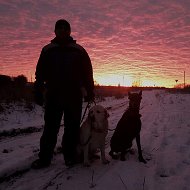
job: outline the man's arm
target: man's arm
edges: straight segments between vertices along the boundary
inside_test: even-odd
[[[87,93],[86,101],[93,101],[94,99],[94,85],[93,74],[93,70],[90,58],[87,52],[84,49],[83,56],[83,81],[85,89],[86,89]]]
[[[36,79],[34,83],[34,96],[36,104],[40,105],[41,106],[42,106],[44,102],[43,91],[44,93],[44,89],[45,73],[45,66],[44,68],[45,59],[44,50],[42,49],[39,59],[37,63],[35,75],[35,79]]]

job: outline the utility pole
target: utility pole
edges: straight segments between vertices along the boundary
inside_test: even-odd
[[[177,84],[178,80],[177,79],[175,80],[176,84],[176,88],[177,88]]]
[[[184,89],[185,87],[185,70],[184,72]]]

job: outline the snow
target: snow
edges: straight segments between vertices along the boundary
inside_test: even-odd
[[[30,169],[31,162],[36,159],[39,151],[39,140],[42,133],[42,129],[36,132],[26,133],[18,133],[12,136],[0,136],[0,189],[15,190],[41,190],[45,189],[52,190],[58,189],[71,190],[86,190],[90,189],[99,190],[159,190],[190,190],[190,133],[190,94],[169,93],[167,90],[153,90],[151,91],[143,91],[143,98],[141,104],[142,124],[141,137],[141,141],[143,156],[147,160],[147,164],[140,163],[138,159],[136,142],[133,143],[134,154],[126,154],[127,161],[112,160],[108,153],[110,149],[109,144],[113,131],[109,131],[106,141],[106,155],[110,162],[108,165],[103,165],[100,160],[94,161],[90,167],[85,167],[81,164],[69,169],[64,164],[63,156],[58,150],[61,143],[61,137],[63,133],[63,127],[61,127],[54,158],[50,167],[39,170]],[[17,128],[24,129],[31,127],[41,129],[43,124],[43,108],[36,106],[34,111],[23,110],[21,106],[16,105],[10,108],[8,112],[0,115],[0,133],[13,130]],[[106,98],[105,102],[98,102],[102,105],[107,108],[110,115],[109,120],[109,128],[113,130],[128,105],[127,95],[124,99],[115,99],[112,97]]]

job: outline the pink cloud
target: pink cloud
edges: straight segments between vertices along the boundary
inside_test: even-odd
[[[186,69],[187,79],[190,84],[190,69],[188,65],[190,61],[190,2],[174,0],[162,1],[155,0],[129,1],[100,0],[94,1],[85,0],[77,1],[73,0],[63,1],[47,1],[43,0],[39,1],[7,1],[0,1],[0,21],[1,27],[0,36],[1,50],[0,55],[1,59],[0,64],[0,73],[5,74],[17,75],[21,73],[27,75],[34,72],[37,60],[42,47],[50,41],[54,36],[53,30],[55,21],[60,18],[66,18],[71,24],[73,37],[82,45],[86,48],[90,55],[92,60],[95,74],[103,77],[104,73],[118,74],[123,73],[131,76],[141,72],[144,77],[150,77],[154,80],[158,80],[159,77],[165,77],[167,81],[172,81],[175,77],[180,78],[184,69]]]

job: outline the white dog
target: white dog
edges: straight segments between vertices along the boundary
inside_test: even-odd
[[[84,166],[90,166],[89,159],[89,157],[94,155],[98,148],[101,152],[101,157],[102,163],[106,164],[110,162],[105,158],[105,139],[108,132],[108,119],[109,115],[106,109],[100,105],[96,105],[89,109],[89,111],[88,116],[84,122],[83,123],[80,129],[80,145],[82,148],[83,153],[84,157]]]

